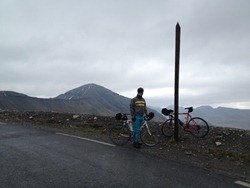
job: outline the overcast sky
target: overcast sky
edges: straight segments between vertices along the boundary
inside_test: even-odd
[[[209,105],[213,107],[223,106],[228,107],[250,109],[250,0],[154,0],[34,0],[0,0],[0,90],[9,90],[23,93],[30,96],[47,98],[54,97],[80,86],[90,83],[96,83],[127,97],[134,97],[138,87],[145,87],[144,96],[150,106],[167,106],[174,104],[174,74],[175,52],[175,28],[178,21],[181,27],[180,82],[180,106],[194,106]]]

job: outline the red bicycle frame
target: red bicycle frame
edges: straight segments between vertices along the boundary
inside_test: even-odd
[[[183,129],[188,130],[192,130],[188,127],[188,123],[192,117],[189,112],[182,112],[178,114],[181,115],[185,115],[184,119],[185,117],[185,122],[182,122],[179,118],[179,123]]]

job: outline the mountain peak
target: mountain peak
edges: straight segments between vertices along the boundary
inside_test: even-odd
[[[92,83],[89,84],[83,85],[58,96],[56,98],[60,99],[69,100],[76,100],[90,98],[102,98],[108,95],[109,96],[119,95],[102,86]]]

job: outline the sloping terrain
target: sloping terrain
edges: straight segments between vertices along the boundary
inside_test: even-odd
[[[213,108],[209,106],[201,106],[203,107],[199,107],[194,110],[194,115],[198,116],[203,117],[211,122],[211,124],[218,126],[229,127],[233,127],[237,128],[246,129],[250,130],[250,110],[238,109],[227,108],[223,107]]]
[[[45,99],[33,97],[28,96],[20,93],[9,91],[0,91],[0,110],[34,111],[57,112],[88,114],[106,116],[114,116],[117,112],[129,113],[129,108],[130,98],[125,97],[118,94],[106,88],[99,85],[93,84],[87,84],[80,87],[71,90],[59,95],[54,98]],[[214,126],[231,127],[250,130],[250,110],[244,110],[220,107],[218,108],[213,108],[209,106],[202,106],[194,109],[192,113],[193,116],[198,116],[204,118],[209,124]],[[152,111],[156,114],[155,119],[160,120],[164,120],[164,117],[159,113],[151,108],[149,108],[148,111]],[[179,111],[183,111],[184,108],[180,107]],[[169,106],[168,108],[173,108],[173,106]]]
[[[57,112],[76,113],[97,115],[108,116],[115,116],[115,114],[120,112],[125,113],[129,113],[129,109],[130,99],[126,97],[122,96],[103,87],[95,84],[88,84],[69,91],[64,94],[62,94],[55,98],[45,99],[37,98],[28,96],[20,93],[9,91],[0,91],[0,110],[6,110],[29,111],[41,111],[50,112],[52,111]],[[148,109],[148,111],[153,111],[155,114],[155,119],[164,119],[164,117],[156,111],[152,109]]]
[[[56,97],[56,99],[62,99],[68,101],[78,101],[82,102],[83,101],[91,105],[95,110],[96,111],[101,112],[98,114],[114,114],[114,112],[118,112],[129,113],[129,107],[130,99],[120,95],[116,93],[101,86],[94,84],[88,84],[83,86],[82,86],[69,91]]]
[[[69,101],[57,99],[43,99],[32,97],[18,93],[9,91],[3,91],[5,92],[0,92],[0,109],[2,110],[6,110],[27,111],[47,111],[68,112],[80,112],[87,113],[90,106],[89,104],[82,101],[80,103],[76,101]]]

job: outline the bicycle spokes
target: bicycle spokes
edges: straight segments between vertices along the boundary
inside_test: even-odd
[[[118,145],[122,145],[126,144],[129,140],[131,136],[130,137],[130,132],[127,126],[121,125],[117,125],[113,126],[110,130],[109,135],[110,139],[114,144]]]
[[[160,134],[161,136],[160,132],[159,127],[156,126],[158,125],[153,125],[155,126],[146,126],[141,130],[141,134],[140,134],[142,142],[146,145],[149,146],[153,146],[159,143],[160,139]]]
[[[167,137],[171,137],[174,133],[174,121],[172,119],[168,119],[165,123],[161,125],[161,131],[163,135]]]
[[[189,121],[185,130],[189,131],[193,136],[198,137],[205,137],[207,134],[209,130],[209,128],[207,122],[201,118],[197,117],[190,119],[190,121]]]
[[[188,112],[178,113],[178,115],[184,115],[186,119],[184,124],[179,118],[178,126],[181,126],[184,130],[189,132],[194,136],[200,138],[204,137],[208,134],[209,130],[209,127],[206,121],[203,119],[199,117],[194,117],[194,118],[189,114],[193,111],[193,107],[187,107],[189,108],[184,108],[188,110]],[[165,115],[169,118],[162,123],[161,124],[161,130],[163,135],[167,137],[171,137],[174,133],[175,129],[174,116],[173,110],[171,110],[163,109],[162,112]]]
[[[121,137],[128,138],[131,136],[129,134],[119,133],[118,137],[121,138]]]

